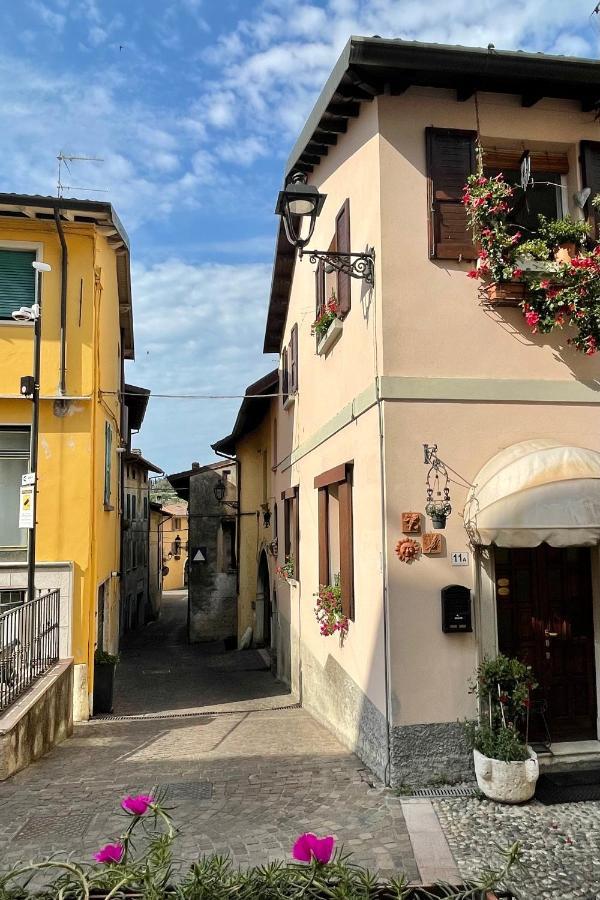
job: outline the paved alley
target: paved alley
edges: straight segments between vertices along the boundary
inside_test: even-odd
[[[117,836],[124,825],[118,799],[127,792],[165,791],[181,831],[176,854],[187,862],[204,853],[229,852],[235,864],[246,866],[288,856],[293,839],[304,830],[335,834],[357,861],[384,870],[404,871],[415,880],[418,874],[400,800],[378,785],[363,765],[305,711],[296,707],[283,686],[273,678],[256,651],[221,653],[216,646],[188,646],[185,640],[186,596],[181,592],[166,597],[163,616],[131,639],[120,663],[114,715],[139,717],[98,720],[76,726],[74,736],[39,761],[0,786],[0,858],[5,866],[18,859],[37,857],[52,850],[67,851],[85,860],[104,842]]]

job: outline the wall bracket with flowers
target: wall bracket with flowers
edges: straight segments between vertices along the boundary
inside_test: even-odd
[[[566,341],[576,349],[588,355],[595,355],[600,345],[600,246],[592,237],[587,222],[566,217],[562,219],[548,219],[539,215],[537,234],[526,238],[510,218],[514,190],[500,174],[493,177],[477,174],[469,177],[463,196],[469,224],[478,247],[477,268],[468,273],[469,277],[481,280],[487,301],[499,305],[520,305],[527,324],[533,333],[549,333],[558,328],[570,327],[573,331]],[[590,202],[597,208],[600,204],[600,195]]]
[[[338,300],[334,290],[332,290],[331,295],[319,312],[316,319],[311,326],[311,334],[317,335],[317,346],[316,351],[317,355],[324,355],[329,351],[341,336],[343,325],[342,319],[340,317],[340,309]]]

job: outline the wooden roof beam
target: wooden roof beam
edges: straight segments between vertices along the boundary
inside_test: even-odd
[[[345,133],[347,130],[347,120],[340,118],[332,118],[330,119],[322,118],[317,129],[338,134]]]
[[[587,112],[594,111],[598,109],[600,105],[600,98],[596,97],[584,97],[581,101],[581,108],[582,112]]]
[[[311,153],[317,154],[320,156],[326,156],[328,153],[328,148],[325,144],[315,141],[310,141],[306,146],[306,152]]]
[[[470,85],[465,85],[456,89],[456,98],[457,102],[465,102],[475,95],[477,89]]]
[[[336,145],[338,139],[336,134],[329,133],[322,130],[318,128],[313,135],[313,140],[320,143],[332,146]]]
[[[360,102],[349,101],[347,102],[332,102],[328,105],[327,110],[328,113],[348,118],[350,117],[354,118],[359,116],[360,110]]]
[[[530,108],[537,104],[543,98],[544,94],[534,93],[528,93],[522,95],[521,106],[525,108]]]

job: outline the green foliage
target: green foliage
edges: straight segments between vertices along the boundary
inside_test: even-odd
[[[96,649],[94,656],[94,660],[96,664],[108,664],[115,665],[119,662],[119,658],[120,658],[118,654],[114,655],[107,652],[103,650]]]
[[[125,851],[121,863],[89,864],[55,856],[40,862],[22,864],[0,872],[0,900],[81,900],[87,898],[158,900],[283,900],[295,898],[306,900],[426,900],[443,897],[453,900],[485,900],[487,893],[502,884],[513,867],[519,864],[520,848],[516,843],[502,853],[498,865],[488,867],[475,879],[460,887],[441,883],[431,889],[411,887],[403,875],[384,880],[379,875],[353,863],[349,855],[338,851],[330,863],[324,864],[314,861],[309,864],[281,861],[244,870],[235,869],[227,856],[202,857],[182,876],[176,876],[173,864],[173,848],[177,835],[169,814],[157,799],[146,815],[130,816],[128,826],[119,839]],[[136,853],[134,841],[137,832],[141,832],[141,851]]]
[[[590,233],[590,229],[588,223],[582,220],[575,220],[568,215],[561,219],[550,220],[539,214],[538,219],[539,224],[538,229],[538,235],[551,247],[556,247],[563,243],[574,243],[578,245],[583,245],[588,238]]]
[[[518,256],[530,256],[537,260],[544,261],[548,260],[550,256],[550,248],[547,242],[541,238],[536,238],[521,242],[518,247]]]
[[[464,726],[467,740],[472,748],[489,758],[506,762],[519,761],[526,761],[529,757],[528,750],[519,733],[512,727],[505,727],[493,728],[485,724],[480,725],[473,722],[466,722]]]
[[[531,667],[527,666],[517,659],[500,654],[493,659],[485,658],[476,669],[475,676],[469,687],[469,692],[476,695],[479,703],[480,717],[478,723],[465,722],[465,733],[470,746],[489,758],[498,759],[506,762],[527,760],[528,756],[527,748],[530,694],[537,686]]]

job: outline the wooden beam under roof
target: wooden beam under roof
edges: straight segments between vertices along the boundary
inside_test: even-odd
[[[332,146],[336,146],[338,139],[336,134],[329,133],[317,128],[313,135],[314,140],[318,142]]]
[[[359,116],[360,110],[360,102],[350,101],[343,102],[331,102],[327,108],[327,112],[331,114],[349,118],[350,117],[354,118]]]
[[[329,147],[324,144],[314,141],[310,141],[306,146],[306,152],[311,153],[317,154],[320,156],[327,156]]]
[[[476,88],[472,85],[464,85],[456,88],[456,98],[457,102],[465,102],[470,99],[474,96],[476,92]]]
[[[343,119],[338,117],[334,118],[330,118],[323,117],[319,123],[319,130],[339,134],[347,132],[347,119]]]
[[[541,99],[542,101],[544,95],[540,93],[526,93],[522,95],[521,102],[521,106],[525,108],[530,108],[537,104]]]
[[[29,206],[20,206],[16,208],[29,218],[36,219],[36,210]]]

